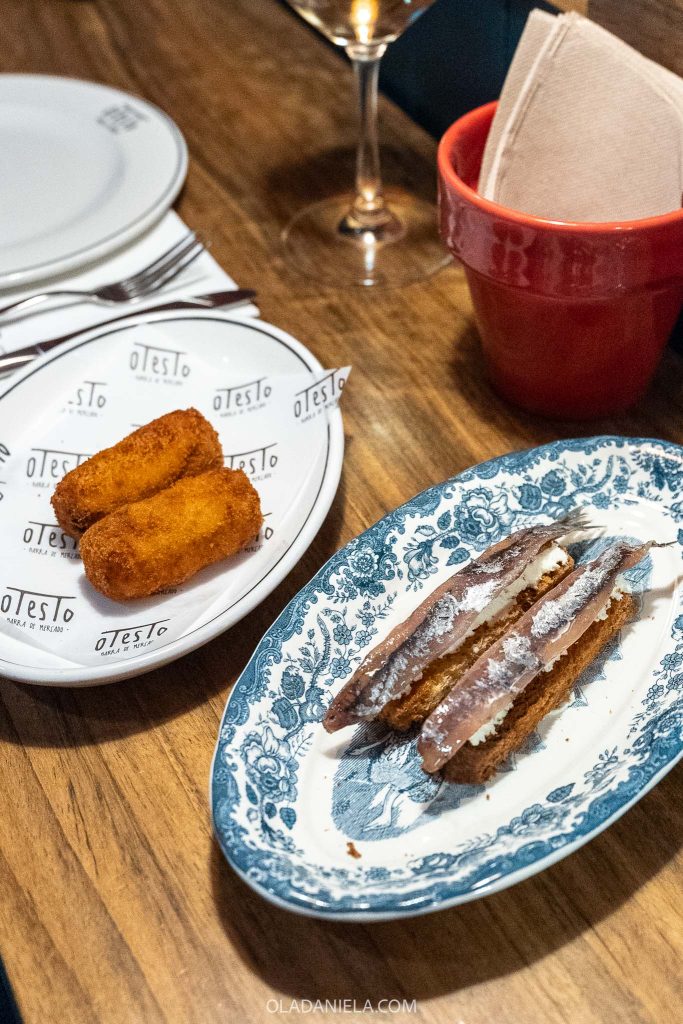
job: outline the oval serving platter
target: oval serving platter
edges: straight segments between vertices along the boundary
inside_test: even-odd
[[[91,328],[35,360],[0,388],[0,527],[4,541],[0,572],[0,676],[42,685],[87,686],[138,675],[189,653],[241,620],[275,588],[302,556],[317,533],[337,491],[344,451],[341,411],[336,406],[297,416],[291,388],[307,394],[320,378],[331,376],[301,342],[261,320],[233,318],[223,310],[136,312],[123,322]],[[143,423],[176,409],[193,405],[208,417],[219,433],[227,466],[245,469],[260,493],[265,523],[258,539],[242,554],[211,567],[168,592],[132,602],[110,602],[87,583],[74,541],[64,535],[55,521],[49,499],[59,479],[95,451],[106,448]]]
[[[683,530],[683,449],[662,441],[601,437],[560,442],[495,459],[427,490],[379,521],[337,553],[293,600],[267,632],[231,693],[222,721],[211,775],[211,801],[215,833],[230,864],[262,896],[281,906],[307,915],[346,920],[390,919],[438,910],[506,888],[545,868],[577,849],[619,817],[669,770],[682,754],[683,618],[680,607]],[[413,736],[393,734],[377,722],[329,736],[320,724],[327,706],[368,650],[406,616],[406,612],[462,564],[514,529],[559,518],[578,505],[586,509],[597,529],[571,547],[576,560],[586,560],[616,535],[675,543],[655,550],[627,575],[640,607],[637,616],[582,675],[567,705],[547,716],[525,747],[485,786],[455,786],[422,773]]]

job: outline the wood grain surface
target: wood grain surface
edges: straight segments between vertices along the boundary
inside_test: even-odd
[[[683,76],[683,0],[588,0],[588,16],[605,27],[644,54],[678,74]]]
[[[564,11],[575,11],[584,15],[588,13],[589,0],[552,0],[555,6]]]
[[[136,680],[85,690],[35,688],[3,680],[0,686],[0,948],[26,1024],[233,1024],[263,1024],[271,1020],[416,1021],[432,1024],[665,1024],[679,1019],[683,946],[680,905],[683,774],[675,770],[623,818],[577,854],[510,890],[435,916],[370,926],[315,922],[273,908],[245,887],[228,868],[212,838],[206,797],[210,762],[225,698],[261,635],[292,596],[340,545],[411,495],[483,459],[560,437],[605,432],[683,440],[683,378],[678,358],[668,353],[648,398],[627,417],[581,425],[542,421],[512,409],[493,396],[485,379],[468,294],[460,272],[453,266],[427,283],[387,292],[325,291],[287,272],[279,257],[279,230],[300,204],[346,185],[352,173],[354,131],[351,80],[343,61],[274,0],[97,0],[3,0],[0,69],[73,75],[119,85],[160,105],[174,117],[188,140],[192,160],[179,211],[188,223],[212,239],[214,256],[243,284],[257,287],[263,317],[301,338],[326,365],[354,364],[344,403],[346,458],[339,493],[313,545],[285,582],[238,626],[190,656]],[[434,195],[434,142],[396,109],[381,103],[386,177]],[[397,1014],[273,1013],[301,1000],[408,1000],[406,1011]]]
[[[683,0],[551,0],[555,6],[564,11],[575,11],[592,19],[647,56],[680,75],[683,75]]]

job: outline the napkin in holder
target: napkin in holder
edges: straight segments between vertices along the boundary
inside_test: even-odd
[[[680,207],[683,190],[683,81],[638,53],[605,30],[575,13],[555,17],[539,10],[531,13],[507,78],[486,146],[478,190],[484,197],[529,214],[555,220],[593,222],[632,220],[664,214]]]

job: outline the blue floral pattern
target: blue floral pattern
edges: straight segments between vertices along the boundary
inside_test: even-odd
[[[401,864],[327,863],[302,844],[301,815],[312,811],[303,804],[302,772],[332,693],[351,674],[368,648],[393,620],[394,605],[406,592],[432,588],[459,565],[514,529],[564,515],[575,506],[593,507],[595,522],[611,510],[654,504],[683,544],[683,501],[677,501],[683,482],[683,451],[664,442],[605,437],[562,442],[492,460],[424,492],[390,514],[335,555],[289,605],[263,639],[232,692],[222,723],[212,771],[212,808],[217,836],[231,864],[265,895],[305,912],[338,917],[397,916],[441,907],[501,887],[571,851],[641,796],[683,753],[683,608],[673,613],[669,638],[618,744],[612,743],[580,770],[566,769],[567,778],[545,792],[540,781],[533,801],[491,830],[460,840],[452,835],[445,850],[405,858]],[[330,805],[315,809],[341,837],[372,839],[376,848],[481,799],[482,787],[451,786],[421,773],[413,735],[396,736],[373,724],[353,733],[343,755],[325,767],[335,775]],[[614,642],[580,680],[571,706],[587,706],[594,681],[605,673],[607,662],[622,657]],[[629,573],[635,591],[646,587],[651,565],[648,559]],[[573,552],[578,559],[596,553],[584,544]],[[527,751],[543,748],[543,737],[534,736]]]

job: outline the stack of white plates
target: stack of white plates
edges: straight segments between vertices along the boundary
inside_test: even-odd
[[[0,75],[0,239],[0,289],[19,286],[74,271],[128,244],[156,222],[172,204],[184,182],[188,164],[187,147],[176,124],[155,106],[118,90],[98,84],[50,76]]]

